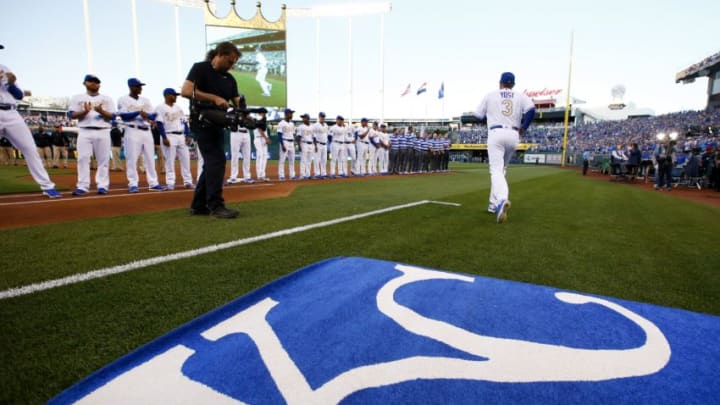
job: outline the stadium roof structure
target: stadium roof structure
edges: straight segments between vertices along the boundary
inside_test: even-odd
[[[676,74],[676,83],[692,83],[696,78],[708,76],[715,72],[720,70],[720,52],[718,52],[706,58],[699,62],[692,65]]]
[[[647,108],[638,108],[634,104],[630,103],[622,109],[612,109],[608,106],[592,107],[576,107],[576,118],[578,122],[612,121],[616,121],[637,117],[645,117],[654,116],[655,112],[651,109]]]

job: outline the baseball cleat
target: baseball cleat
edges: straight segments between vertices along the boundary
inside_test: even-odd
[[[87,191],[79,188],[76,188],[72,193],[73,196],[82,196],[87,194]]]
[[[46,190],[43,190],[43,192],[42,194],[52,199],[57,198],[61,198],[62,196],[62,194],[54,189],[50,189]]]
[[[139,188],[136,186],[130,186],[128,190],[129,193],[137,193],[139,192]]]
[[[247,184],[252,184],[256,182],[253,179],[249,178],[245,179],[244,179],[240,182]]]
[[[159,184],[149,188],[150,191],[165,191],[168,189],[164,186]]]
[[[108,194],[108,190],[106,188],[102,188],[102,187],[97,189],[97,194],[101,195],[105,195]]]
[[[189,189],[195,189],[195,185],[191,183],[185,183],[184,186],[184,188]]]
[[[175,185],[167,185],[166,188],[168,191],[173,191],[175,187],[173,186]]]
[[[278,180],[281,181],[285,181],[285,177],[279,177]]]
[[[498,224],[501,224],[506,221],[507,217],[507,214],[510,208],[511,204],[512,203],[508,200],[501,200],[497,205],[496,209],[497,213],[496,214],[496,220]]]
[[[496,213],[496,206],[492,204],[489,204],[487,210],[487,212],[494,214]]]

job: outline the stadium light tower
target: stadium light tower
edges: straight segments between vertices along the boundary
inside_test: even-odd
[[[179,23],[179,7],[202,8],[206,8],[206,3],[215,4],[215,0],[150,0],[175,5],[175,22],[176,56],[176,74],[179,85],[182,79],[180,67],[180,54]],[[88,72],[94,72],[93,56],[92,49],[91,33],[89,21],[88,0],[83,0],[84,23],[85,31],[87,55],[88,55]],[[137,21],[135,0],[131,0],[133,35],[136,76],[139,76],[139,50],[137,30]]]
[[[353,61],[352,56],[352,16],[380,15],[381,19],[380,57],[381,63],[381,86],[380,90],[381,100],[381,119],[384,119],[384,73],[385,69],[384,56],[384,15],[388,13],[392,10],[392,6],[390,2],[377,2],[375,3],[353,3],[343,4],[321,5],[314,6],[307,8],[287,8],[287,16],[290,18],[315,18],[316,22],[316,98],[318,110],[320,107],[320,48],[319,44],[320,38],[320,19],[330,17],[348,17],[348,57],[349,61],[348,84],[350,105],[349,108],[349,122],[352,126],[353,112],[353,74],[352,65]]]

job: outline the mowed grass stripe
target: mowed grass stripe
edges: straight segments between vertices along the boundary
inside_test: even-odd
[[[423,200],[415,202],[335,219],[278,231],[201,248],[137,261],[122,265],[75,275],[12,289],[0,291],[0,300],[20,296],[82,282],[135,270],[163,263],[190,258],[218,251],[232,248],[274,238],[291,235],[295,233],[302,232],[377,215],[425,204],[435,204],[451,206],[461,206],[455,203]]]

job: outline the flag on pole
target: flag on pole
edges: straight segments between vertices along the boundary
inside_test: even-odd
[[[444,98],[444,80],[441,84],[440,88],[438,92],[438,99],[440,99]]]
[[[427,91],[427,84],[425,81],[418,89],[416,93],[416,95],[419,95]]]
[[[411,84],[409,83],[406,88],[401,94],[400,96],[403,97],[410,93],[411,88]]]

